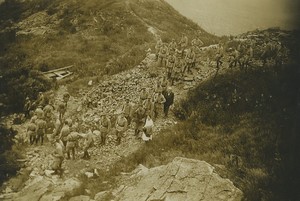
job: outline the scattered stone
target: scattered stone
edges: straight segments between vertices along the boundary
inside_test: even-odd
[[[109,191],[104,191],[97,193],[94,198],[95,201],[101,201],[105,199],[109,194]]]
[[[79,196],[73,197],[68,200],[70,201],[90,201],[91,200],[89,196],[81,195]]]
[[[45,174],[47,177],[51,177],[54,172],[53,170],[45,170]]]
[[[92,178],[94,175],[94,173],[89,172],[85,172],[85,174],[87,177],[88,178]]]
[[[85,193],[89,195],[91,194],[91,191],[89,189],[85,189]]]

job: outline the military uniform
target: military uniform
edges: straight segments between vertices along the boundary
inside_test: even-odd
[[[116,121],[115,128],[116,128],[117,144],[118,146],[121,142],[121,138],[123,137],[124,133],[127,129],[128,125],[127,119],[122,115],[120,117],[119,115]]]
[[[44,140],[44,136],[46,132],[46,122],[44,120],[40,119],[39,118],[36,122],[37,127],[36,131],[37,135],[36,139],[36,143],[37,145],[38,141],[41,141],[41,145],[42,145]]]
[[[156,59],[158,59],[159,52],[163,44],[163,43],[161,39],[159,39],[156,44],[155,46],[156,54]]]
[[[38,119],[43,119],[44,117],[44,112],[41,107],[40,105],[35,111],[35,115],[36,115]]]
[[[145,122],[145,118],[146,112],[144,108],[140,105],[139,105],[134,114],[135,126],[135,135],[138,136],[139,132],[143,131],[142,130],[142,128]]]
[[[75,148],[77,147],[78,137],[79,139],[79,134],[76,132],[72,132],[67,136],[66,140],[67,140],[66,150],[68,158],[69,160],[70,158],[70,152],[72,152],[73,158],[74,160],[75,158]]]
[[[155,118],[160,117],[162,116],[163,108],[163,106],[166,100],[163,95],[162,93],[158,93],[157,95],[156,93],[155,100],[155,109],[154,116]]]
[[[132,124],[131,123],[132,115],[132,106],[130,102],[129,101],[128,99],[125,104],[123,106],[122,110],[124,113],[124,115],[128,122],[128,125]]]
[[[182,71],[185,65],[184,61],[182,59],[178,58],[175,63],[175,64],[171,77],[171,83],[173,86],[174,82],[175,81],[179,81],[181,79],[182,75]]]
[[[171,76],[175,63],[176,59],[175,55],[169,55],[167,62],[167,77],[170,78],[171,78]]]
[[[36,141],[37,127],[35,123],[33,122],[35,121],[32,121],[28,124],[27,129],[27,134],[29,138],[29,141],[31,145]]]
[[[147,99],[149,95],[146,89],[144,88],[141,93],[140,96],[140,102],[142,103],[147,100]]]
[[[84,148],[84,154],[82,158],[85,159],[90,159],[90,156],[88,152],[88,149],[92,147],[94,143],[94,141],[93,134],[91,130],[89,130],[85,137],[84,145],[83,150]]]
[[[58,106],[59,118],[61,121],[62,121],[65,114],[67,108],[67,104],[63,102],[60,102]]]
[[[54,159],[52,164],[51,166],[52,170],[56,171],[53,173],[58,174],[60,172],[61,175],[62,173],[62,165],[64,157],[64,148],[62,144],[58,141],[55,144],[55,150],[53,154]]]
[[[192,68],[194,61],[195,63],[195,54],[193,50],[191,49],[189,49],[185,58],[186,62],[186,65],[183,70],[183,72],[184,74],[186,70],[189,74],[190,73],[192,72],[191,70],[191,66]]]
[[[159,61],[158,62],[158,66],[163,67],[167,66],[166,65],[166,61],[168,53],[168,49],[166,45],[163,45],[160,49],[158,57]]]
[[[67,144],[67,137],[70,133],[70,129],[69,125],[65,124],[62,128],[60,133],[60,137],[58,138],[60,138],[64,145],[65,147]]]
[[[105,145],[106,141],[106,138],[110,131],[111,127],[111,123],[110,119],[105,115],[103,113],[100,121],[100,126],[101,140],[101,144],[104,145]]]

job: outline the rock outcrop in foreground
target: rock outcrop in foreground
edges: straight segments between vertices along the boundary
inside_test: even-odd
[[[242,192],[237,188],[236,188],[230,180],[222,178],[214,172],[214,167],[203,161],[177,157],[170,164],[149,169],[141,165],[136,170],[132,172],[131,176],[124,181],[124,185],[120,186],[120,188],[113,193],[117,198],[114,200],[131,201],[189,201],[194,201],[205,200],[209,201],[216,200],[221,200],[232,201],[241,200],[243,196]]]

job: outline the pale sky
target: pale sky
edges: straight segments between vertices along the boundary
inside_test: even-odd
[[[264,29],[265,28],[278,26],[284,29],[291,29],[295,28],[294,21],[300,18],[298,7],[300,0],[165,0],[182,14],[196,22],[207,31],[219,35],[237,34],[258,28]]]

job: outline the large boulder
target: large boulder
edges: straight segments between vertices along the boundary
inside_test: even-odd
[[[172,162],[167,165],[157,167],[149,169],[141,165],[134,171],[133,171],[131,176],[125,180],[121,188],[116,189],[113,193],[117,200],[128,201],[152,200],[177,201],[183,201],[190,200],[188,201],[208,200],[206,201],[216,200],[237,201],[242,199],[243,193],[237,188],[233,184],[230,180],[222,178],[214,172],[214,167],[203,161],[196,160],[177,157]]]

